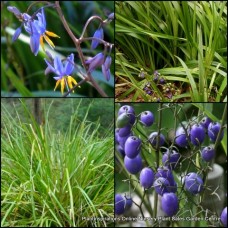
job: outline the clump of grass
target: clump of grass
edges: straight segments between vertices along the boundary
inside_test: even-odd
[[[1,226],[44,226],[48,227],[53,226],[65,227],[70,226],[93,226],[97,227],[104,226],[109,226],[112,224],[113,210],[113,187],[114,183],[113,178],[113,136],[111,128],[102,138],[97,133],[100,126],[99,122],[93,123],[86,120],[90,107],[88,107],[87,112],[83,121],[77,123],[76,118],[79,107],[75,108],[75,114],[71,116],[69,127],[66,132],[59,131],[55,132],[50,124],[46,121],[44,125],[40,126],[36,123],[26,104],[22,100],[21,104],[30,121],[29,123],[25,123],[20,120],[20,114],[12,116],[6,106],[2,104],[2,134],[1,141],[2,145],[1,194],[2,217]],[[50,105],[45,112],[46,118],[48,120],[49,113],[54,111]],[[103,220],[92,220],[92,217],[103,218]]]

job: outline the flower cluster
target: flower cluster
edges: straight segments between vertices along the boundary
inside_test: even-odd
[[[103,52],[99,53],[92,58],[88,59],[85,63],[89,65],[88,68],[88,72],[90,72],[90,73],[97,68],[97,67],[102,66],[102,72],[105,77],[107,81],[109,81],[111,76],[110,69],[112,59],[110,55],[112,49],[112,45],[109,47],[110,49],[108,54],[105,58],[106,53],[106,49],[104,50],[104,54]],[[103,27],[102,26],[102,22],[99,27],[95,32],[92,39],[91,45],[91,49],[95,49],[100,44],[104,37]],[[114,13],[111,13],[108,17],[108,19],[106,20],[110,21],[114,19]]]
[[[73,87],[77,85],[76,80],[71,76],[69,76],[73,73],[75,66],[74,59],[74,55],[72,52],[65,60],[61,60],[58,56],[52,57],[49,52],[45,51],[44,46],[44,39],[52,49],[56,47],[52,41],[51,41],[50,37],[61,38],[54,33],[49,31],[46,29],[47,25],[44,11],[44,7],[40,8],[37,12],[32,15],[25,13],[21,13],[16,7],[12,6],[8,6],[7,9],[11,12],[22,22],[20,26],[16,30],[12,38],[13,42],[17,40],[20,35],[22,31],[22,27],[24,27],[25,31],[29,34],[30,38],[30,47],[32,52],[36,57],[38,53],[40,45],[45,52],[48,57],[44,59],[47,65],[45,72],[45,74],[52,73],[56,74],[53,78],[57,81],[54,90],[58,87],[59,83],[61,86],[61,91],[63,94],[65,86],[69,92],[73,91]],[[113,46],[103,40],[104,36],[103,26],[114,19],[114,13],[111,13],[105,21],[100,18],[100,24],[98,28],[95,32],[92,38],[91,49],[95,49],[101,43],[105,45],[104,52],[99,53],[92,58],[85,61],[88,66],[87,72],[90,73],[100,66],[102,67],[102,72],[108,82],[111,76],[110,68],[112,61],[110,54]],[[109,51],[107,55],[107,48],[109,48]],[[80,41],[84,39],[82,36]],[[48,5],[49,7],[54,5]],[[81,75],[85,75],[82,72]],[[88,22],[85,27],[86,29]]]

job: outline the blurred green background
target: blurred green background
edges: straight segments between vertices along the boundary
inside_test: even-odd
[[[94,123],[94,127],[96,127],[96,123],[97,121],[100,125],[98,132],[100,136],[104,136],[108,133],[106,132],[111,130],[114,123],[114,104],[112,98],[102,99],[94,99],[90,98],[76,99],[64,98],[66,99],[38,98],[24,98],[20,99],[16,98],[2,98],[1,102],[7,109],[10,113],[10,115],[17,117],[19,112],[21,121],[26,123],[30,123],[31,119],[25,111],[23,106],[21,104],[21,100],[24,101],[34,115],[36,114],[35,107],[34,99],[39,100],[39,110],[38,110],[41,120],[41,125],[48,121],[55,131],[59,131],[66,132],[69,127],[70,120],[76,109],[80,103],[80,107],[77,111],[77,119],[78,123],[81,123],[87,113],[88,107],[90,106],[89,113],[88,111],[87,121]],[[52,110],[48,111],[50,106]],[[93,130],[93,127],[90,128]]]
[[[16,6],[22,13],[26,12],[32,1],[5,1],[1,3],[1,96],[13,97],[18,96],[31,96],[42,97],[40,96],[52,97],[61,96],[60,87],[54,92],[53,90],[56,82],[53,78],[54,74],[49,74],[45,76],[44,71],[47,67],[44,60],[45,56],[41,48],[37,56],[31,52],[29,42],[29,37],[23,28],[19,39],[12,43],[12,38],[14,31],[22,24],[13,14],[7,10],[7,6]],[[69,25],[76,37],[79,37],[88,18],[94,15],[99,15],[102,19],[106,19],[109,14],[114,11],[114,1],[63,1],[59,3]],[[56,38],[51,38],[56,47],[54,51],[53,55],[58,55],[62,58],[66,58],[69,54],[74,53],[74,61],[80,68],[81,64],[79,58],[72,40],[70,39],[61,22],[56,11],[52,8],[46,8],[45,12],[47,24],[47,30],[55,33],[61,37],[60,39]],[[92,75],[98,83],[101,88],[106,92],[108,96],[114,97],[114,82],[113,73],[109,82],[106,81],[99,67]],[[89,97],[99,97],[100,95],[89,84],[85,83],[70,96]],[[103,46],[99,45],[94,51],[90,50],[90,42],[86,42],[81,45],[85,57],[92,57],[102,50]],[[104,40],[109,42],[114,43],[114,22],[104,27]],[[92,37],[100,22],[96,20],[89,24],[85,37]],[[35,4],[29,12],[30,15],[45,4]],[[80,80],[75,69],[73,75],[79,83]],[[112,63],[111,72],[115,71]],[[50,50],[47,45],[47,50]]]

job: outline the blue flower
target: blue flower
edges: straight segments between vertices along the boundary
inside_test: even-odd
[[[105,61],[102,65],[102,71],[107,81],[111,80],[110,79],[110,74],[111,76],[110,69],[110,68],[112,60],[111,56],[107,56]]]
[[[103,29],[101,26],[100,28],[96,30],[93,36],[95,38],[97,38],[103,40],[104,36]],[[100,42],[95,39],[92,40],[91,49],[95,49],[98,45]]]
[[[31,35],[30,40],[30,44],[32,52],[33,52],[36,56],[39,50],[40,43],[44,51],[44,45],[43,38],[48,43],[51,48],[53,48],[55,47],[53,43],[48,36],[53,37],[58,37],[59,39],[59,36],[52,32],[46,30],[46,21],[43,7],[41,10],[41,13],[38,13],[37,16],[38,20],[33,20],[35,21],[30,22],[29,26],[26,26],[26,31]]]
[[[98,54],[94,56],[94,57],[90,59],[85,61],[86,64],[89,64],[88,72],[90,72],[90,73],[96,69],[97,67],[101,66],[104,62],[104,54],[102,53],[98,53]]]
[[[72,77],[69,75],[73,73],[74,67],[74,57],[73,52],[68,58],[67,56],[66,62],[63,66],[63,64],[58,56],[55,57],[53,62],[53,66],[46,58],[45,61],[48,66],[45,72],[51,72],[55,73],[56,76],[53,78],[57,81],[54,89],[55,91],[59,84],[61,84],[61,93],[65,92],[64,91],[64,87],[66,86],[67,90],[69,85],[70,90],[73,86],[73,84],[77,84],[76,80]]]
[[[51,48],[55,47],[53,43],[48,36],[53,37],[58,37],[59,39],[59,36],[52,32],[46,30],[46,21],[44,12],[44,8],[41,9],[41,12],[37,13],[37,20],[34,20],[31,16],[26,13],[22,13],[15,7],[10,6],[6,8],[11,12],[23,23],[25,30],[29,33],[30,37],[30,45],[32,52],[36,55],[38,54],[40,43],[44,51],[44,46],[43,39],[45,39],[48,44],[49,44]],[[18,38],[21,33],[21,25],[15,32],[13,36],[13,41],[14,41]]]
[[[112,13],[108,15],[108,20],[113,20],[115,15],[116,14]]]

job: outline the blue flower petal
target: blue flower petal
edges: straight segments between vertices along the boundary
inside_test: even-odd
[[[101,28],[97,29],[94,34],[93,37],[100,39],[104,40],[103,39],[104,35],[102,26]],[[94,39],[92,40],[91,49],[95,49],[98,45],[100,42]]]
[[[20,35],[22,30],[21,27],[21,26],[18,28],[17,28],[12,38],[12,40],[13,42],[17,40]]]
[[[93,57],[90,63],[89,67],[88,72],[92,72],[93,70],[100,66],[104,63],[104,54],[102,53],[98,53],[97,55]]]
[[[40,36],[37,34],[33,34],[32,36],[31,34],[30,41],[30,46],[31,50],[34,54],[36,57],[39,51],[40,41]]]
[[[102,64],[102,72],[105,77],[107,81],[109,81],[111,76],[110,69],[106,69],[104,64]]]
[[[54,67],[56,71],[60,76],[64,74],[64,70],[63,65],[59,57],[57,55],[54,59]]]
[[[48,66],[48,67],[53,73],[57,74],[59,73],[55,71],[57,70],[50,64],[48,60],[44,59],[46,63]]]
[[[67,56],[67,60],[65,61],[67,61],[65,65],[65,73],[63,74],[68,75],[70,75],[74,69],[74,54],[72,53],[68,58]]]

